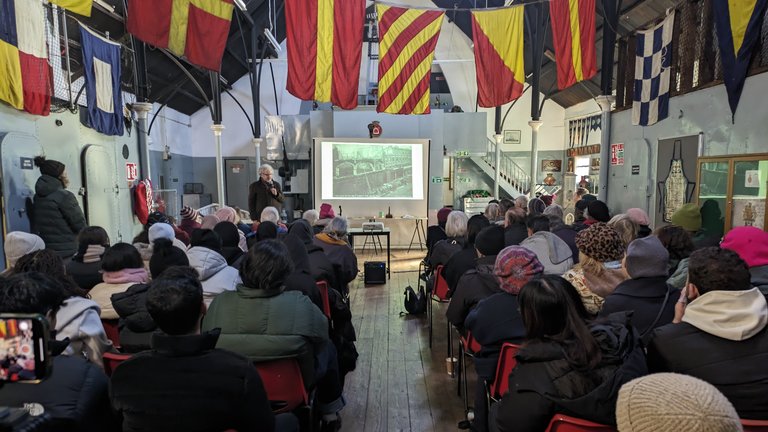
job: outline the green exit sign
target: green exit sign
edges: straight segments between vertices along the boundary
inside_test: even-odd
[[[467,151],[456,151],[455,156],[458,157],[465,157],[469,156],[469,152]]]
[[[433,176],[431,180],[432,183],[441,183],[443,182],[443,178],[441,177]]]
[[[473,180],[469,177],[467,177],[457,176],[457,181],[460,183],[471,183],[472,181]]]

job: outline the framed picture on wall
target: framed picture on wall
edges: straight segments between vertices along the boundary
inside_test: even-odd
[[[541,160],[541,168],[542,172],[562,172],[562,160]]]
[[[503,144],[512,144],[516,145],[521,143],[521,130],[504,130],[503,137]]]

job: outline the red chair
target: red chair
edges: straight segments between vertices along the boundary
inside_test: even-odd
[[[102,319],[101,321],[106,333],[107,338],[112,341],[114,347],[119,348],[120,346],[119,334],[118,321],[117,319]]]
[[[742,424],[744,432],[768,432],[768,420],[757,420],[741,419]]]
[[[572,417],[561,414],[555,414],[545,432],[615,432],[617,428],[610,426],[596,423],[586,420]]]
[[[308,407],[311,409],[309,396],[305,387],[298,361],[294,358],[283,359],[253,363],[254,364],[263,382],[268,398],[272,404],[273,413],[283,413],[290,412],[300,407]]]
[[[489,387],[489,401],[499,401],[504,394],[507,393],[509,385],[509,376],[516,366],[516,361],[515,356],[520,346],[505,341],[501,348],[497,365],[495,376]]]
[[[111,376],[117,366],[124,361],[130,358],[132,354],[123,354],[119,353],[105,352],[102,359],[103,360],[104,370],[107,376]]]
[[[471,332],[467,331],[466,337],[460,335],[459,339],[458,372],[459,376],[457,381],[458,395],[463,397],[465,412],[467,414],[469,410],[469,406],[467,390],[467,372],[466,359],[467,357],[474,358],[475,354],[481,350],[482,346],[472,337]]]
[[[323,280],[321,281],[317,281],[316,284],[319,290],[323,305],[323,312],[330,320],[331,315],[329,295],[329,291],[328,283]]]
[[[430,293],[430,300],[428,303],[429,327],[429,347],[432,348],[433,330],[433,309],[432,302],[447,303],[450,301],[449,294],[449,287],[443,275],[443,265],[437,265],[433,273],[434,277],[434,283],[433,288]],[[452,339],[451,326],[450,322],[446,320],[447,348],[447,358],[453,358],[453,343]],[[451,377],[455,376],[455,369],[451,375]]]

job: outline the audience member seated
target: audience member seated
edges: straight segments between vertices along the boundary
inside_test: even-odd
[[[72,278],[79,287],[87,291],[102,281],[101,266],[102,257],[109,246],[110,242],[108,235],[102,227],[96,226],[88,226],[82,229],[77,237],[78,251],[74,256],[66,265],[66,271]]]
[[[615,409],[619,388],[628,381],[647,374],[645,358],[641,342],[629,323],[629,313],[616,313],[602,320],[591,323],[578,293],[572,285],[559,276],[544,276],[525,285],[520,292],[518,299],[522,318],[526,331],[526,339],[516,356],[517,364],[509,379],[509,391],[493,409],[492,416],[497,413],[495,424],[499,431],[536,432],[545,430],[552,416],[558,411],[603,424],[615,424]]]
[[[498,203],[489,203],[486,207],[484,212],[484,216],[490,223],[494,223],[500,219],[503,215],[500,214],[500,207]]]
[[[713,246],[718,246],[724,234],[725,220],[722,213],[719,202],[713,199],[707,199],[701,204],[700,211],[702,224],[700,233],[693,238],[694,244],[698,248]]]
[[[270,221],[264,221],[259,224],[256,230],[256,240],[259,241],[274,239],[277,239],[278,235],[278,228],[276,224]]]
[[[742,427],[739,417],[732,405],[725,396],[709,383],[687,375],[668,373],[658,373],[635,379],[623,385],[620,390],[616,405],[616,417],[618,430],[625,432],[678,431],[729,432],[741,431]]]
[[[164,213],[157,211],[148,214],[147,222],[144,226],[143,230],[135,237],[132,242],[137,249],[141,249],[142,246],[136,244],[150,245],[151,241],[149,238],[149,230],[155,223],[163,223],[171,225],[174,232],[174,237],[186,246],[189,242],[189,235],[171,223],[171,221]],[[147,261],[149,258],[147,255]]]
[[[286,246],[275,240],[265,240],[258,243],[250,249],[240,271],[243,281],[236,292],[224,292],[214,300],[203,322],[203,331],[219,327],[222,332],[216,347],[233,350],[255,361],[278,359],[294,356],[298,358],[306,384],[317,383],[318,408],[327,423],[340,425],[340,420],[336,415],[344,405],[339,375],[336,350],[329,339],[328,320],[308,297],[297,291],[286,291],[284,283],[286,276],[294,270]]]
[[[637,238],[641,238],[646,237],[652,233],[650,226],[650,219],[647,213],[643,210],[639,208],[628,208],[625,213],[638,227]]]
[[[505,242],[505,246],[519,245],[524,240],[528,237],[526,222],[526,214],[525,210],[517,207],[513,207],[507,211],[505,218],[505,231],[504,236]]]
[[[626,214],[618,214],[609,219],[608,225],[615,229],[622,240],[625,250],[630,243],[638,237],[639,226],[627,216]]]
[[[195,229],[201,228],[200,219],[201,219],[200,215],[198,211],[190,207],[185,205],[180,211],[180,215],[182,219],[179,228],[185,232],[190,236]]]
[[[210,214],[203,217],[201,221],[201,225],[200,228],[203,229],[208,229],[212,230],[219,222],[221,222],[214,214]]]
[[[668,252],[656,236],[648,236],[634,241],[630,244],[622,264],[624,269],[631,279],[621,282],[611,294],[606,297],[599,316],[604,317],[614,312],[627,311],[634,311],[632,318],[632,324],[639,332],[644,341],[650,338],[651,331],[656,328],[671,323],[675,312],[675,303],[679,296],[679,290],[667,286],[667,280]]]
[[[596,223],[577,233],[576,242],[580,253],[579,264],[562,276],[567,280],[578,290],[588,314],[596,315],[602,307],[605,297],[611,294],[618,284],[629,278],[621,267],[621,261],[625,253],[622,241],[618,233],[611,227],[603,223]]]
[[[323,301],[315,280],[310,273],[310,266],[308,254],[301,240],[294,236],[288,235],[281,240],[285,245],[289,253],[290,258],[293,264],[293,271],[287,275],[284,282],[286,291],[298,291],[309,297],[312,302],[317,306],[319,310],[323,311]]]
[[[260,222],[272,222],[277,226],[278,230],[278,234],[285,234],[287,231],[287,227],[281,222],[280,215],[276,207],[268,206],[262,210]]]
[[[735,227],[725,235],[721,243],[721,247],[736,252],[746,263],[749,268],[752,286],[756,287],[762,292],[764,296],[768,296],[768,233],[756,227]]]
[[[532,198],[528,203],[528,217],[544,214],[543,213],[546,208],[546,204],[539,198]]]
[[[315,209],[310,209],[302,212],[302,219],[307,222],[312,230],[315,230],[315,225],[319,218],[319,212]],[[316,234],[321,231],[320,227],[316,227],[319,229],[313,233]]]
[[[322,203],[318,214],[318,218],[313,224],[313,229],[316,235],[322,232],[325,228],[336,216],[332,205],[328,203]]]
[[[525,195],[521,195],[514,199],[514,208],[517,208],[523,210],[523,212],[527,214],[526,215],[527,217],[528,207],[529,201],[527,196]]]
[[[338,286],[341,290],[342,294],[346,295],[349,291],[347,285],[354,280],[359,272],[357,258],[354,252],[347,241],[348,224],[346,219],[339,217],[335,217],[325,227],[322,233],[315,235],[313,240],[314,244],[322,248],[324,252],[334,267],[334,272]]]
[[[535,253],[538,259],[544,267],[544,274],[550,274],[561,275],[570,269],[573,265],[572,253],[568,244],[555,234],[549,232],[550,224],[548,217],[540,214],[529,216],[527,223],[527,230],[529,237],[519,243],[519,245],[525,247]]]
[[[442,207],[437,213],[438,224],[427,227],[426,238],[427,257],[428,256],[433,247],[438,241],[446,239],[445,226],[447,222],[448,216],[451,213],[452,209],[448,207]]]
[[[289,229],[286,238],[290,236],[298,238],[303,243],[308,255],[310,271],[315,281],[326,281],[330,286],[340,290],[335,277],[334,267],[329,258],[325,254],[322,247],[316,245],[313,241],[314,236],[311,224],[302,218],[293,222]]]
[[[494,274],[494,267],[498,253],[504,248],[503,237],[503,228],[497,225],[492,225],[485,228],[478,234],[473,248],[476,252],[477,259],[470,261],[475,263],[475,267],[461,276],[446,312],[447,319],[452,324],[463,334],[464,330],[464,322],[471,309],[481,300],[494,294],[501,292],[498,282]]]
[[[578,259],[579,255],[575,240],[577,233],[571,226],[565,225],[561,216],[558,215],[557,212],[549,212],[545,211],[545,214],[549,220],[550,231],[566,243],[571,250],[573,263],[578,265]],[[560,207],[556,205],[547,208],[547,210],[554,207]],[[563,213],[561,208],[559,213]]]
[[[217,210],[214,214],[219,220],[219,223],[224,222],[228,222],[233,224],[237,228],[241,220],[238,212],[234,208],[226,206],[223,206]],[[238,236],[238,242],[237,246],[244,252],[247,251],[246,240],[245,234],[240,230],[238,229],[236,233]],[[215,226],[213,229],[215,230]]]
[[[607,223],[609,222],[611,218],[609,210],[607,206],[603,201],[597,200],[591,200],[587,205],[585,215],[586,219],[584,223],[588,226],[598,222]]]
[[[667,283],[672,287],[679,290],[684,288],[687,280],[688,272],[688,261],[690,254],[694,251],[694,246],[690,235],[686,230],[679,226],[675,225],[667,225],[656,229],[655,234],[667,250],[669,254],[668,276]]]
[[[26,254],[45,249],[45,244],[42,238],[36,235],[20,231],[14,231],[8,233],[5,237],[3,246],[8,266],[6,272],[14,267],[16,261]]]
[[[140,252],[142,259],[145,263],[145,266],[147,266],[153,252],[153,248],[154,242],[158,239],[163,238],[171,240],[175,246],[184,251],[187,249],[187,245],[176,237],[173,227],[170,223],[158,222],[152,225],[148,230],[147,237],[148,243],[141,243],[143,242],[134,243],[134,247]],[[187,238],[187,243],[190,241]]]
[[[574,208],[574,221],[571,227],[577,232],[585,229],[589,226],[586,223],[586,218],[584,214],[586,211],[589,201],[582,199],[576,202]],[[590,194],[586,196],[591,196]]]
[[[508,210],[515,207],[514,201],[508,198],[504,198],[499,201],[499,218],[495,223],[503,227],[506,222],[506,215]]]
[[[429,252],[426,260],[433,270],[439,265],[445,265],[452,255],[460,251],[464,246],[467,240],[467,230],[468,216],[462,211],[455,210],[450,212],[447,220],[445,229],[447,237],[446,239],[438,241]]]
[[[206,305],[210,305],[211,301],[219,294],[226,291],[234,291],[237,285],[242,282],[237,269],[228,265],[226,260],[222,255],[222,240],[214,230],[202,229],[193,232],[191,239],[191,246],[187,253],[191,267],[198,271],[202,285]]]
[[[118,315],[113,306],[111,300],[112,295],[124,292],[135,284],[146,284],[149,278],[141,256],[135,247],[126,243],[117,243],[108,248],[102,259],[103,282],[95,286],[89,293],[91,297],[98,305],[101,311],[101,319],[117,319]]]
[[[12,271],[16,274],[25,274],[31,272],[43,273],[53,278],[59,283],[66,299],[56,313],[55,328],[57,340],[62,341],[69,338],[69,344],[62,353],[64,355],[81,356],[102,368],[102,353],[112,350],[112,343],[107,337],[99,316],[100,311],[98,305],[88,297],[88,292],[77,286],[71,277],[67,275],[64,264],[60,256],[53,251],[46,249],[25,255],[18,260]]]
[[[67,347],[67,343],[53,340],[53,335],[49,346],[51,355],[53,355],[51,375],[38,384],[7,382],[0,388],[0,406],[19,408],[37,409],[41,408],[53,418],[56,424],[51,426],[50,430],[61,431],[91,431],[95,432],[119,430],[110,414],[108,394],[108,379],[100,368],[79,355],[65,356],[59,355]],[[60,282],[42,273],[32,272],[21,274],[16,274],[0,279],[0,313],[30,313],[43,315],[49,323],[51,329],[56,328],[55,322],[58,309],[62,306],[66,296]]]
[[[150,348],[151,337],[157,326],[149,314],[146,307],[146,298],[149,287],[146,283],[134,284],[124,292],[111,295],[111,300],[114,308],[120,317],[119,328],[120,348],[121,352],[132,353],[139,352]],[[189,266],[189,261],[186,253],[176,247],[167,239],[157,239],[155,243],[154,252],[150,260],[149,267],[153,279],[157,278],[168,268],[174,266]]]
[[[229,266],[239,269],[240,266],[245,254],[244,250],[240,246],[241,236],[243,234],[234,223],[227,221],[221,221],[212,230],[217,233],[222,241],[221,253]],[[244,242],[246,237],[241,237]]]
[[[673,372],[687,374],[711,383],[727,397],[742,418],[768,420],[768,370],[765,366],[768,359],[768,306],[764,297],[758,288],[751,287],[749,271],[745,262],[732,250],[709,247],[691,253],[688,268],[688,282],[677,303],[673,323],[656,329],[648,347],[648,365],[652,372]]]
[[[542,214],[548,217],[552,216],[556,216],[562,219],[564,215],[563,207],[557,204],[550,204],[545,208]]]
[[[476,267],[477,252],[475,246],[476,237],[481,230],[489,226],[491,224],[484,215],[477,214],[469,218],[467,225],[467,241],[462,249],[453,255],[446,263],[443,270],[443,275],[448,285],[449,291],[449,296],[453,294],[461,277],[468,271]]]
[[[683,204],[672,216],[671,219],[672,224],[677,225],[685,229],[690,235],[694,246],[694,250],[712,246],[718,246],[722,235],[722,228],[720,228],[719,235],[713,235],[703,228],[703,212],[699,208],[697,204],[693,203]],[[708,209],[713,208],[708,203]],[[708,215],[713,213],[710,209]],[[715,218],[719,218],[719,213]],[[716,201],[714,206],[717,207]],[[710,219],[714,218],[710,215]]]
[[[475,356],[474,363],[478,378],[475,393],[473,429],[477,431],[488,431],[488,417],[484,381],[491,382],[496,374],[496,368],[501,347],[506,342],[519,344],[525,336],[525,331],[520,314],[517,297],[521,288],[530,281],[541,276],[544,268],[532,252],[520,246],[509,246],[501,251],[496,258],[494,272],[500,292],[492,295],[480,301],[467,317],[464,324],[482,348]]]
[[[187,431],[221,431],[232,429],[244,431],[275,430],[275,421],[261,378],[249,359],[233,352],[215,348],[219,334],[218,328],[201,334],[200,323],[206,311],[201,284],[194,269],[187,267],[175,267],[153,280],[146,296],[146,308],[161,331],[152,336],[152,350],[137,354],[120,364],[111,377],[111,405],[122,417],[124,431],[182,430]]]
[[[547,207],[551,206],[553,203],[554,198],[555,200],[555,196],[551,195],[542,195],[539,197],[545,205]]]

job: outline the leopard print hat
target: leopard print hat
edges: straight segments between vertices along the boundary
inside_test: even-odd
[[[610,226],[604,223],[596,223],[578,233],[575,240],[578,250],[588,256],[600,262],[607,262],[621,260],[625,253],[624,245],[620,236],[616,230]]]

